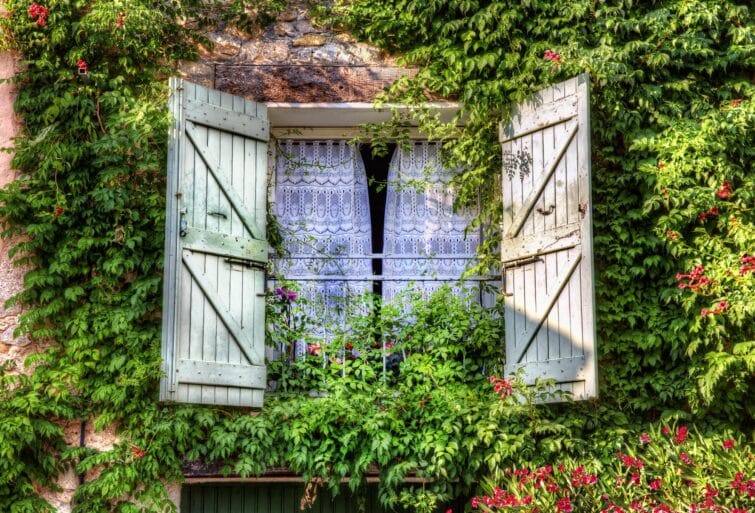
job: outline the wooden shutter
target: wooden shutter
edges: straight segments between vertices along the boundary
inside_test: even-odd
[[[161,383],[161,399],[194,403],[258,407],[262,405],[266,379],[264,359],[265,266],[268,250],[265,238],[268,121],[264,105],[172,78],[170,106],[174,118],[169,139],[165,267],[162,350],[164,377]]]
[[[531,385],[538,377],[555,379],[560,389],[570,392],[576,400],[597,396],[592,240],[591,236],[589,85],[588,75],[581,75],[541,91],[526,101],[513,107],[510,121],[501,124],[500,136],[503,152],[503,189],[502,261],[504,269],[506,374],[522,369],[525,380]]]

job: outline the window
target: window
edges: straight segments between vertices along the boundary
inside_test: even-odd
[[[389,112],[374,112],[371,105],[266,105],[171,78],[170,108],[174,118],[169,138],[164,282],[161,399],[181,402],[261,407],[266,387],[265,346],[266,271],[269,251],[266,229],[269,130],[308,166],[329,171],[336,182],[303,194],[306,174],[285,176],[291,189],[279,199],[309,197],[310,211],[321,216],[291,221],[289,228],[308,230],[308,222],[333,232],[310,238],[315,250],[298,245],[309,265],[296,272],[315,272],[310,281],[325,289],[325,311],[332,316],[342,315],[337,303],[345,301],[350,290],[377,290],[389,298],[414,278],[429,292],[435,283],[457,275],[471,252],[476,240],[459,236],[467,213],[450,214],[450,195],[442,189],[448,173],[437,160],[437,147],[419,140],[405,149],[394,149],[388,167],[368,157],[368,146],[358,150],[345,144],[361,123],[389,117]],[[511,108],[509,120],[500,125],[502,193],[501,260],[504,270],[506,372],[520,372],[529,384],[539,377],[556,379],[557,386],[579,399],[596,396],[595,310],[591,229],[589,87],[587,74],[551,86]],[[410,185],[419,168],[435,179],[423,194],[412,190]],[[366,184],[385,175],[388,185],[383,202]],[[279,264],[296,269],[296,260],[290,255]],[[323,202],[315,209],[315,190]],[[330,155],[322,168],[320,155]]]
[[[271,202],[282,238],[283,254],[274,259],[276,275],[294,283],[307,301],[306,312],[311,322],[308,331],[327,342],[330,327],[342,325],[350,302],[370,291],[382,296],[384,301],[396,300],[409,287],[427,296],[446,283],[455,283],[456,292],[463,292],[457,282],[475,255],[475,251],[480,239],[479,232],[467,232],[468,224],[476,214],[475,208],[454,213],[454,193],[449,182],[456,172],[443,165],[440,143],[416,140],[400,147],[393,145],[387,158],[373,157],[370,145],[356,146],[345,139],[317,140],[282,139],[276,144],[277,156]],[[306,349],[302,341],[295,353],[302,354]],[[478,289],[475,300],[480,300],[479,281],[472,284]]]

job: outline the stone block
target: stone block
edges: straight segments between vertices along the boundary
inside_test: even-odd
[[[313,34],[307,34],[294,40],[291,44],[295,47],[314,46],[321,46],[327,43],[327,37],[322,34]]]
[[[276,36],[281,37],[293,37],[299,35],[293,23],[287,22],[279,22],[274,25],[273,29]]]
[[[243,65],[217,64],[215,87],[220,90],[259,101],[300,102],[369,102],[401,76],[414,76],[417,70],[393,67],[363,66],[268,65]]]
[[[235,61],[240,63],[271,64],[284,62],[289,58],[290,52],[289,45],[287,40],[278,39],[266,41],[255,40],[245,43]]]

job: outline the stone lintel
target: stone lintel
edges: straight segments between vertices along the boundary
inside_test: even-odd
[[[418,70],[393,67],[362,66],[274,65],[241,65],[217,64],[215,72],[215,88],[225,92],[242,96],[256,101],[293,102],[307,103],[312,102],[371,102],[380,93],[402,76],[414,76]]]

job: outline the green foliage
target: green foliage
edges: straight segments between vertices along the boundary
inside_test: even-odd
[[[419,103],[430,93],[462,101],[465,126],[456,130],[426,117],[421,121],[429,133],[447,141],[448,156],[466,172],[458,181],[466,198],[473,201],[481,191],[485,208],[481,225],[497,228],[502,211],[495,195],[500,179],[501,159],[496,130],[510,104],[547,85],[587,71],[591,79],[592,167],[598,339],[602,402],[629,414],[654,416],[664,410],[682,410],[752,424],[755,387],[752,356],[755,324],[752,271],[739,276],[740,257],[753,254],[755,220],[752,209],[753,113],[753,22],[747,6],[735,1],[675,0],[644,2],[620,1],[493,1],[358,0],[339,2],[326,16],[374,44],[403,54],[402,61],[420,68],[416,78],[396,85],[387,99]],[[675,275],[703,262],[718,282],[707,296],[678,290]],[[495,265],[497,232],[492,228],[486,248],[487,265]],[[717,200],[714,193],[726,179],[735,188],[729,200]],[[699,317],[700,308],[715,309],[716,300],[729,302],[725,313]],[[720,203],[722,213],[701,223],[697,215]],[[404,120],[398,120],[385,130],[399,132]]]
[[[272,364],[279,388],[258,416],[242,410],[157,404],[165,146],[168,124],[165,79],[176,60],[193,57],[202,26],[230,19],[251,27],[283,8],[282,2],[233,0],[220,15],[214,2],[50,0],[43,25],[29,14],[30,0],[8,0],[9,16],[0,20],[8,46],[22,51],[25,59],[16,106],[25,128],[15,143],[13,163],[22,177],[0,191],[4,236],[23,235],[12,255],[32,268],[14,302],[25,307],[20,329],[50,347],[27,361],[27,374],[3,367],[0,382],[0,510],[15,512],[50,511],[38,491],[51,487],[66,464],[95,476],[76,491],[75,512],[163,511],[169,507],[162,480],[180,479],[182,461],[218,462],[225,470],[248,477],[274,465],[287,465],[307,478],[323,477],[334,491],[343,476],[357,489],[371,464],[379,465],[382,499],[389,504],[411,504],[402,480],[412,473],[432,483],[416,492],[419,510],[469,491],[478,478],[511,467],[582,456],[607,464],[638,421],[658,416],[696,417],[704,425],[752,428],[753,366],[753,275],[741,258],[753,255],[752,22],[748,9],[731,1],[676,0],[632,2],[353,0],[337,7],[337,21],[368,41],[403,54],[405,61],[420,66],[417,77],[394,87],[394,98],[420,101],[427,91],[463,101],[467,125],[462,130],[438,124],[431,112],[422,111],[423,125],[436,137],[448,139],[448,156],[467,170],[459,182],[463,201],[483,196],[483,226],[496,226],[501,208],[495,194],[501,166],[495,127],[507,105],[548,84],[587,70],[592,78],[593,166],[601,402],[534,407],[534,396],[547,395],[547,383],[532,391],[514,383],[514,393],[500,401],[479,370],[499,369],[500,318],[442,294],[415,306],[411,323],[398,308],[372,306],[350,317],[351,326],[316,356]],[[124,440],[111,450],[99,451],[66,446],[59,422],[87,419],[100,428],[115,424]],[[309,336],[291,304],[270,297],[270,342],[285,348]],[[699,264],[714,281],[707,289],[678,289],[677,273],[687,274]],[[489,264],[496,255],[494,232],[484,250]],[[557,62],[543,58],[546,49],[561,54]],[[717,194],[726,180],[731,190],[726,199]],[[390,140],[406,132],[400,119]],[[394,365],[382,373],[383,352]],[[696,218],[716,205],[719,215]],[[701,316],[700,308],[722,311]]]
[[[473,507],[489,513],[518,507],[517,511],[599,511],[617,513],[626,511],[657,512],[720,511],[737,513],[751,510],[755,503],[755,461],[749,444],[741,439],[690,430],[683,425],[673,429],[665,425],[657,425],[625,443],[609,462],[568,458],[554,460],[553,464],[531,469],[527,467],[509,468],[491,479],[486,486],[488,494],[473,499]]]

